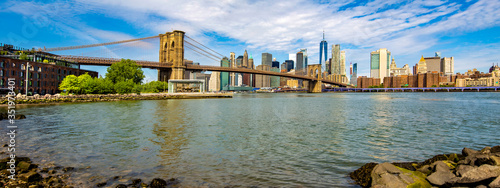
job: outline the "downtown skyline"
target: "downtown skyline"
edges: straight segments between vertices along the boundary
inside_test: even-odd
[[[377,1],[362,3],[347,1],[340,3],[321,3],[305,1],[261,2],[236,1],[216,2],[201,1],[186,3],[179,1],[148,1],[138,4],[133,1],[51,1],[47,2],[35,1],[12,1],[1,3],[0,15],[6,18],[2,23],[7,29],[0,31],[0,41],[27,48],[36,47],[56,47],[98,43],[151,36],[173,30],[183,30],[191,37],[228,57],[230,51],[240,55],[246,49],[256,60],[255,65],[260,65],[261,53],[269,52],[281,63],[288,59],[288,54],[295,54],[303,48],[307,49],[310,65],[319,62],[319,46],[324,28],[326,41],[330,44],[327,51],[331,51],[331,44],[340,44],[346,52],[346,63],[358,63],[358,76],[369,76],[370,52],[384,47],[391,51],[398,65],[418,63],[419,56],[430,57],[438,50],[446,57],[455,57],[455,72],[463,72],[473,68],[486,72],[492,63],[499,63],[500,37],[496,35],[500,29],[500,17],[490,15],[500,15],[500,1],[494,1],[468,1],[458,2],[436,1],[416,1],[408,3]],[[122,58],[157,60],[157,44],[152,46],[144,45],[151,52]],[[219,63],[211,61],[186,53],[186,58],[205,65],[216,65]],[[102,67],[91,67],[102,75],[106,70]],[[12,40],[13,33],[25,40]],[[147,70],[145,74],[155,74],[155,70]],[[328,59],[332,55],[328,52]]]

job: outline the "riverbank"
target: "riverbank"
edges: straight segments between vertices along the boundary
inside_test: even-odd
[[[486,147],[478,151],[464,147],[461,154],[454,153],[450,154],[437,155],[422,162],[384,163],[380,164],[374,163],[368,163],[353,172],[350,173],[350,177],[359,185],[363,187],[444,187],[481,187],[500,188],[500,146]]]
[[[47,187],[62,188],[68,188],[79,187],[82,185],[75,185],[70,181],[68,181],[72,173],[76,172],[84,169],[77,169],[73,167],[68,167],[56,166],[48,168],[46,167],[41,168],[39,165],[33,163],[29,157],[17,157],[12,159],[8,158],[0,159],[0,187],[4,187],[8,188],[12,187],[43,188]],[[121,176],[114,176],[109,181],[105,181],[95,184],[95,187],[105,187],[112,186],[118,188],[137,187],[160,188],[179,185],[180,181],[177,179],[173,178],[166,180],[157,177],[148,183],[140,179],[134,179],[125,181],[121,181]],[[11,171],[15,173],[14,177],[11,175]]]
[[[50,104],[54,103],[95,102],[113,101],[130,100],[154,100],[177,99],[192,99],[215,98],[232,98],[234,94],[230,93],[145,93],[140,95],[136,94],[98,94],[76,95],[58,95],[60,94],[52,95],[49,94],[45,95],[38,95],[30,96],[22,95],[18,94],[15,98],[15,104]],[[8,103],[8,97],[0,97],[0,106],[6,106]]]

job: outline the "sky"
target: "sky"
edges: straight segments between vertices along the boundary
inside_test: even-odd
[[[322,0],[281,0],[271,1],[205,0],[189,1],[181,0],[97,0],[33,1],[10,1],[0,1],[0,15],[1,19],[0,42],[27,48],[60,47],[100,43],[153,36],[174,30],[183,30],[188,36],[221,54],[229,57],[230,51],[242,56],[245,49],[253,56],[255,65],[261,64],[261,53],[271,53],[278,61],[283,62],[303,48],[307,49],[310,64],[319,64],[319,47],[324,31],[325,39],[328,43],[328,58],[331,58],[331,45],[338,44],[346,53],[346,68],[349,69],[349,63],[358,63],[358,76],[369,76],[370,52],[387,47],[399,68],[408,63],[410,67],[418,63],[421,56],[432,57],[436,51],[440,51],[443,57],[454,57],[455,72],[463,72],[475,68],[483,72],[487,72],[492,63],[500,63],[500,0],[468,0],[456,1],[434,0],[425,1],[419,0],[408,1],[380,0],[363,1],[345,0],[330,1]],[[57,54],[111,57],[158,61],[159,41],[152,39],[131,44],[101,47],[91,49],[55,52]],[[217,61],[206,58],[186,49],[185,58],[205,65],[220,65]],[[147,81],[157,80],[156,70],[144,69]],[[106,67],[82,66],[82,68],[97,71],[103,76],[106,72]]]

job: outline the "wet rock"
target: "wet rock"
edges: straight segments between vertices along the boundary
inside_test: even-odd
[[[179,180],[175,178],[172,178],[166,181],[168,187],[169,186],[176,185],[180,184],[180,181]]]
[[[57,173],[57,171],[53,169],[51,170],[49,170],[48,173],[49,175],[53,175],[53,174]]]
[[[103,187],[107,185],[107,182],[102,182],[95,185],[98,187]]]
[[[39,171],[42,173],[48,173],[49,169],[47,168],[41,168],[43,169]]]
[[[371,173],[373,169],[377,164],[378,163],[367,163],[358,169],[353,172],[350,173],[350,177],[359,185],[363,187],[370,187],[372,182]]]
[[[474,183],[489,179],[490,178],[496,177],[500,176],[500,167],[498,166],[494,166],[485,164],[479,167],[476,167],[464,173],[461,178],[456,182],[461,183]]]
[[[127,186],[123,184],[120,184],[115,187],[116,188],[127,188]]]
[[[425,165],[416,170],[418,171],[424,173],[422,174],[429,175],[431,172],[432,174],[433,169],[430,165]]]
[[[74,169],[74,167],[66,167],[62,169],[63,172],[67,172],[75,170]]]
[[[31,183],[39,181],[42,179],[41,175],[36,172],[32,171],[29,172],[24,174],[22,174],[20,175],[20,179],[27,182],[27,183]]]
[[[51,185],[57,184],[62,182],[60,178],[56,177],[50,177],[48,181],[46,182]]]
[[[457,178],[452,172],[448,171],[437,171],[433,173],[426,178],[431,184],[439,186],[442,186],[448,183],[449,184],[453,184],[456,180],[457,182]]]
[[[132,181],[132,185],[138,185],[143,181],[140,179],[133,179]]]
[[[165,180],[158,178],[156,178],[152,180],[150,184],[150,187],[153,188],[163,188],[167,186],[167,182]]]
[[[491,151],[491,147],[487,147],[483,148],[480,152],[480,153],[487,154],[491,153],[490,149]]]
[[[19,169],[25,172],[26,172],[37,167],[37,165],[35,165],[30,162],[24,161],[20,161],[18,165]]]
[[[495,161],[490,158],[491,155],[489,154],[478,154],[476,155],[472,155],[474,156],[472,160],[471,158],[471,162],[474,161],[473,165],[474,164],[476,166],[480,166],[484,164],[495,165]]]
[[[500,176],[499,176],[491,182],[488,186],[491,188],[500,188]]]
[[[372,187],[377,188],[383,188],[388,187],[386,188],[395,187],[405,187],[414,182],[413,178],[406,175],[399,169],[393,165],[389,163],[383,163],[378,165],[376,165],[371,174],[372,180]]]
[[[462,155],[466,156],[465,157],[478,153],[478,151],[468,148],[464,148],[462,151]]]
[[[500,145],[496,146],[495,146],[490,149],[490,152],[493,153],[500,153]]]

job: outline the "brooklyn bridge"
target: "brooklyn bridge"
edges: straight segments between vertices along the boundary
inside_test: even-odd
[[[96,47],[120,44],[150,39],[159,38],[160,42],[159,61],[134,60],[139,65],[145,68],[158,69],[158,81],[179,80],[184,79],[185,71],[209,71],[228,72],[254,74],[283,77],[308,81],[308,92],[321,92],[323,83],[334,85],[340,87],[348,87],[343,83],[339,83],[328,79],[322,74],[321,65],[307,65],[307,73],[301,74],[283,73],[270,71],[242,68],[186,64],[184,55],[186,47],[196,52],[205,52],[206,56],[211,59],[220,61],[219,56],[210,56],[209,50],[220,55],[220,54],[210,49],[204,45],[195,41],[188,36],[183,31],[175,30],[174,31],[149,37],[111,42],[95,44],[74,46],[38,49],[39,52],[48,52],[70,50]],[[69,55],[59,55],[58,58],[75,62],[81,65],[108,66],[116,62],[120,61],[120,58],[111,58]],[[186,37],[192,40],[189,42],[184,40]],[[199,47],[200,45],[209,49],[203,49]],[[196,46],[192,43],[198,43]]]

